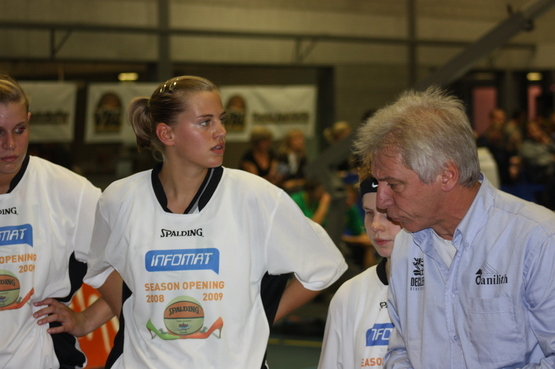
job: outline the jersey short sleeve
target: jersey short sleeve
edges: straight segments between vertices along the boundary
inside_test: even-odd
[[[77,212],[77,223],[74,242],[75,246],[75,253],[76,259],[82,262],[87,262],[89,250],[92,238],[92,231],[97,203],[101,193],[100,189],[95,187],[90,184],[85,184],[80,195],[79,208]]]
[[[347,268],[346,262],[338,248],[333,242],[327,233],[322,227],[305,216],[294,202],[283,192],[279,198],[268,236],[267,255],[269,266],[268,272],[278,274],[294,271],[297,278],[305,288],[312,290],[321,290],[329,286],[343,274]]]

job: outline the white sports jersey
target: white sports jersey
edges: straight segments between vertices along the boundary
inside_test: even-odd
[[[0,316],[3,331],[0,335],[0,368],[59,368],[60,364],[55,352],[52,336],[46,332],[47,325],[39,326],[32,314],[41,308],[36,308],[31,304],[51,296],[68,303],[80,284],[87,266],[74,259],[86,260],[92,232],[96,204],[101,192],[84,178],[64,168],[37,157],[28,157],[13,182],[11,191],[0,195]],[[54,335],[56,339],[68,336],[72,347],[59,347],[58,354],[71,356],[77,353],[76,361],[59,361],[78,367],[85,363],[85,356],[78,351],[78,343],[72,335]]]
[[[165,198],[155,171],[145,171],[116,182],[108,187],[99,201],[88,272],[86,282],[99,288],[115,267],[131,291],[131,295],[123,304],[123,315],[125,319],[123,353],[114,364],[113,368],[201,368],[260,369],[267,343],[269,328],[260,296],[260,282],[266,271],[272,274],[294,273],[305,287],[312,290],[321,290],[333,283],[346,269],[346,262],[323,228],[306,218],[286,193],[262,178],[243,171],[219,167],[211,170],[194,202],[204,203],[204,207],[185,214],[174,214],[165,210]]]
[[[338,290],[331,301],[328,313],[321,355],[318,369],[382,368],[383,360],[386,353],[390,335],[393,329],[389,316],[387,306],[387,295],[388,289],[385,268],[386,259],[382,259],[379,265],[371,267],[343,284]]]

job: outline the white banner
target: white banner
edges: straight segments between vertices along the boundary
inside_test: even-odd
[[[282,139],[289,129],[299,129],[308,137],[312,137],[314,132],[316,109],[316,87],[303,85],[301,86],[223,86],[219,88],[224,108],[228,113],[228,118],[226,122],[227,140],[232,141],[248,141],[251,127],[255,125],[265,125],[272,131],[274,140]],[[135,143],[135,136],[128,121],[127,112],[128,107],[133,98],[140,96],[150,96],[158,84],[134,83],[124,83],[120,84],[90,84],[88,92],[87,119],[85,137],[85,142],[122,142],[130,144]]]
[[[317,90],[315,86],[305,85],[295,85],[293,86],[221,86],[220,91],[223,105],[228,114],[226,125],[228,141],[248,141],[250,132],[253,125],[264,125],[272,131],[274,140],[282,139],[287,131],[291,129],[300,129],[308,137],[312,137],[314,132],[316,113],[316,106]]]
[[[30,124],[30,142],[34,143],[41,142],[72,142],[74,138],[74,130],[77,86],[75,83],[57,82],[21,82],[20,84],[28,96],[30,103],[29,109],[32,114]]]
[[[136,141],[134,132],[128,120],[128,106],[135,97],[150,97],[153,92],[159,83],[106,83],[104,84],[90,84],[88,90],[87,113],[85,136],[85,142],[89,143],[112,142],[120,142],[133,145]]]

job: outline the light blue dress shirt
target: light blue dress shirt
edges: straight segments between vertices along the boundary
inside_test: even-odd
[[[452,241],[457,251],[449,268],[434,247],[433,230],[427,229],[411,234],[405,231],[398,233],[392,257],[392,271],[389,295],[389,310],[395,329],[390,340],[385,368],[445,369],[452,368],[486,369],[493,368],[555,368],[555,214],[549,210],[497,190],[481,175],[482,185],[469,210],[457,228]]]

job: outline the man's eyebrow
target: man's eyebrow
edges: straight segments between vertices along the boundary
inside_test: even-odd
[[[402,182],[399,179],[394,177],[389,176],[387,177],[381,178],[377,178],[378,181],[385,182],[393,181]]]

